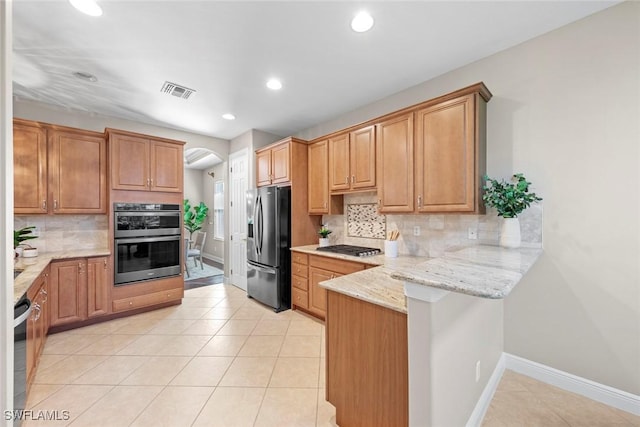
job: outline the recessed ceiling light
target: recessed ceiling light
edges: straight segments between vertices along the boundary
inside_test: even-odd
[[[222,119],[223,118],[227,120],[235,120],[236,116],[230,113],[226,113],[222,115]]]
[[[351,28],[356,32],[365,32],[371,29],[374,23],[372,16],[368,13],[363,11],[358,13],[351,22]]]
[[[72,73],[72,75],[79,79],[95,83],[95,82],[99,81],[95,75],[85,72],[77,71]]]
[[[278,90],[282,88],[282,84],[280,80],[274,78],[267,81],[266,86],[270,89],[274,90]]]
[[[101,16],[103,12],[101,8],[96,1],[92,0],[69,0],[70,4],[75,8],[81,12],[87,15],[96,17]]]

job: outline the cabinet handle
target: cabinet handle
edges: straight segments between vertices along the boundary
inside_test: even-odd
[[[153,179],[150,179],[150,187],[153,187]]]
[[[350,182],[349,176],[347,176],[346,179],[346,184],[349,184]]]
[[[48,298],[48,294],[46,290],[41,288],[40,293],[44,298],[42,301],[43,305],[47,300]]]
[[[378,199],[378,207],[380,210],[381,206],[381,199]]]
[[[54,207],[53,205],[54,210],[57,210],[58,208],[58,203],[56,199],[54,199],[53,203]]]
[[[104,269],[108,268],[107,267],[107,263],[106,259],[104,260],[103,261],[104,265]]]
[[[45,211],[47,210],[47,202],[48,201],[44,200],[42,202],[42,210]]]
[[[420,194],[417,199],[418,207],[419,208],[423,207],[422,206],[422,197]]]
[[[39,319],[41,315],[41,306],[37,303],[35,303],[34,306],[35,314],[33,320],[34,322],[38,320],[40,320]]]
[[[327,207],[327,203],[325,200],[324,205],[325,210]]]
[[[351,183],[354,184],[356,183],[355,175],[352,175],[352,179]]]

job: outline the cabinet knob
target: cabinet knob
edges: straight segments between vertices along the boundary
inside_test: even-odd
[[[133,303],[131,300],[129,303],[129,306],[132,306],[133,304]]]
[[[417,199],[418,208],[421,208],[422,206],[422,197],[420,194]]]

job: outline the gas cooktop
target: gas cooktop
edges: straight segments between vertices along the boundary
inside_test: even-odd
[[[373,248],[356,246],[348,245],[332,245],[334,246],[319,247],[315,250],[320,251],[324,251],[328,252],[361,257],[376,255],[381,253],[381,249]]]

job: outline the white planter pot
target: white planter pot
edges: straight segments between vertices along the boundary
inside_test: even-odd
[[[508,248],[516,248],[520,247],[521,243],[521,236],[519,218],[504,218],[503,221],[500,236],[500,246]]]
[[[330,246],[329,239],[330,238],[319,238],[319,246],[322,247]]]

